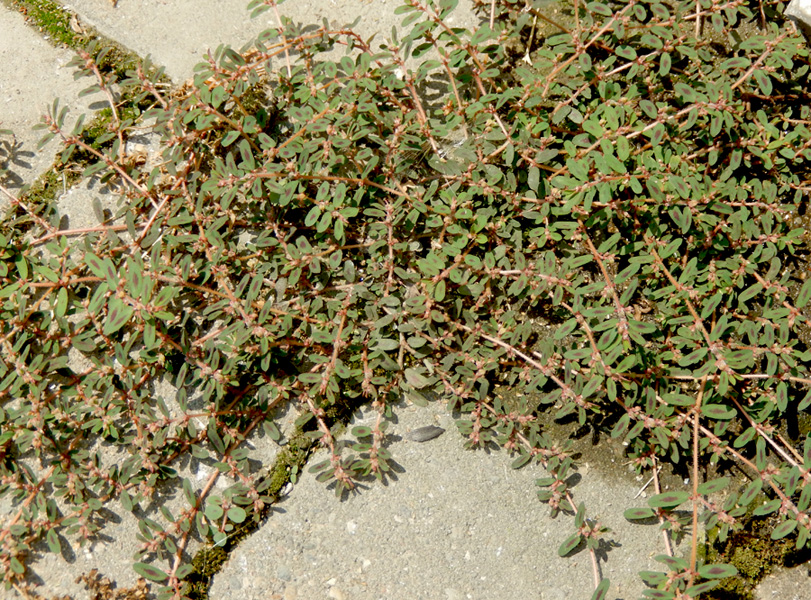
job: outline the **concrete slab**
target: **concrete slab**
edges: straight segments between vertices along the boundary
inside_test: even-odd
[[[807,564],[798,567],[780,570],[766,577],[757,587],[755,593],[755,600],[811,600],[811,573]]]
[[[399,468],[386,484],[373,481],[340,502],[328,485],[315,481],[315,475],[307,472],[289,495],[278,505],[265,526],[240,545],[211,584],[210,595],[218,600],[300,599],[413,600],[421,599],[588,600],[593,592],[591,560],[586,549],[567,558],[558,557],[557,548],[573,532],[572,517],[562,515],[552,520],[549,507],[537,500],[535,480],[548,474],[538,465],[512,471],[507,452],[466,451],[451,415],[438,402],[427,408],[398,407],[390,449]],[[659,526],[632,525],[622,516],[624,509],[645,504],[643,499],[633,499],[641,486],[633,477],[613,477],[585,466],[573,493],[577,501],[584,501],[594,517],[614,531],[604,538],[618,544],[600,551],[602,576],[612,579],[610,598],[638,598],[645,586],[636,573],[643,569],[657,570],[652,557],[663,552]],[[440,425],[447,432],[425,444],[409,441],[404,434],[424,425]],[[374,414],[364,413],[353,424],[372,425]],[[322,453],[311,459],[311,465],[327,457]]]
[[[39,34],[26,25],[22,16],[0,4],[0,102],[0,129],[11,129],[15,135],[13,140],[6,136],[0,136],[0,168],[10,171],[3,184],[13,192],[32,182],[53,164],[54,154],[61,146],[55,139],[38,152],[36,147],[44,132],[31,129],[48,110],[55,98],[60,98],[60,106],[67,106],[69,110],[67,124],[71,129],[79,115],[104,106],[101,95],[97,94],[78,99],[78,93],[95,82],[88,78],[74,80],[73,69],[65,67],[74,57],[73,51],[55,48]],[[0,206],[7,206],[8,199],[0,193]]]
[[[110,3],[97,0],[66,0],[65,6],[80,15],[82,20],[141,56],[151,55],[153,62],[166,67],[167,75],[178,83],[191,77],[195,66],[207,52],[224,43],[238,49],[252,40],[263,31],[278,25],[274,10],[267,11],[251,20],[247,0],[186,0],[182,1],[152,0],[120,0],[114,8]],[[320,25],[325,17],[331,24],[342,25],[362,19],[355,30],[365,38],[377,34],[381,41],[390,35],[392,26],[399,27],[403,17],[394,14],[394,10],[401,4],[400,0],[289,0],[278,7],[280,17],[287,17],[298,23]],[[474,27],[479,23],[473,14],[471,0],[462,1],[454,17],[456,26]]]

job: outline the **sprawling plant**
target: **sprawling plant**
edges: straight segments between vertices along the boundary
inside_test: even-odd
[[[644,572],[650,598],[695,598],[737,571],[730,564],[702,564],[697,552],[699,522],[721,542],[742,527],[743,517],[773,516],[773,539],[792,537],[802,549],[811,534],[811,441],[797,430],[797,417],[810,405],[809,353],[806,209],[811,144],[807,47],[777,3],[715,0],[561,3],[563,22],[544,13],[547,2],[481,2],[482,25],[473,33],[446,24],[456,1],[406,0],[400,10],[409,34],[376,48],[348,28],[304,28],[289,22],[259,38],[248,52],[221,47],[200,64],[193,82],[170,92],[147,66],[132,72],[124,84],[131,105],[145,108],[137,119],[162,135],[161,157],[145,162],[125,150],[134,120],[121,115],[112,94],[109,132],[90,140],[82,122],[69,132],[57,105],[42,122],[48,136],[63,139],[62,167],[85,164],[84,175],[102,178],[122,193],[119,213],[87,230],[59,230],[53,207],[16,198],[0,234],[0,400],[0,491],[18,507],[0,533],[5,584],[22,586],[32,546],[42,540],[58,552],[61,536],[89,539],[99,530],[98,511],[115,498],[131,509],[148,500],[162,481],[183,487],[189,506],[182,514],[144,522],[137,571],[161,585],[161,597],[184,597],[193,568],[181,560],[190,536],[225,545],[235,527],[262,514],[278,488],[250,471],[244,441],[258,426],[277,436],[271,415],[280,402],[297,405],[302,429],[330,450],[329,460],[311,467],[342,494],[361,476],[385,477],[389,468],[384,422],[402,395],[417,403],[441,394],[466,415],[458,424],[471,449],[494,442],[517,454],[514,467],[540,460],[550,476],[538,481],[540,499],[574,517],[575,533],[560,546],[562,556],[585,544],[594,559],[595,598],[606,597],[594,555],[605,530],[577,504],[566,482],[575,464],[567,447],[544,432],[537,417],[548,408],[622,439],[640,472],[668,462],[692,468],[692,489],[656,493],[628,519],[658,518],[666,532],[661,572]],[[354,454],[341,453],[332,424],[339,408],[368,402],[380,413],[376,426],[354,428]],[[219,469],[201,491],[176,478],[176,462],[189,452]],[[739,464],[750,480],[731,486],[727,476],[699,483],[699,465],[722,460]],[[100,469],[98,439],[133,450],[123,465]],[[77,64],[108,91],[113,83],[87,52]],[[690,556],[675,555],[667,531],[692,535]],[[156,397],[152,386],[165,377],[179,389],[174,399]],[[492,392],[497,384],[521,392],[510,405]],[[234,482],[222,496],[211,491],[218,475]],[[253,0],[256,13],[276,6],[274,0]]]

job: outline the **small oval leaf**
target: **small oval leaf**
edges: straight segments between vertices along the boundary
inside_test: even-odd
[[[168,574],[153,565],[138,562],[133,565],[133,569],[140,575],[151,581],[162,582],[168,578]]]
[[[697,489],[699,494],[704,495],[716,493],[726,488],[730,481],[730,477],[721,478],[705,482],[699,485]]]
[[[722,579],[728,577],[732,577],[738,574],[737,568],[732,565],[726,564],[707,564],[709,565],[704,565],[698,568],[698,573],[703,577],[707,579]]]
[[[673,571],[681,571],[686,570],[688,566],[687,562],[683,559],[678,557],[674,557],[667,555],[658,555],[653,559],[656,561],[666,565]]]
[[[762,516],[770,514],[774,512],[780,508],[781,504],[781,499],[774,499],[774,500],[767,502],[756,508],[753,512],[753,516]]]
[[[582,540],[582,536],[579,532],[571,536],[559,547],[558,552],[559,556],[563,557],[569,554],[580,544]]]
[[[687,588],[686,593],[692,598],[696,598],[700,594],[712,590],[720,584],[720,581],[714,580],[716,581],[709,581],[703,582],[697,585]]]
[[[658,494],[648,499],[648,504],[653,508],[662,508],[669,509],[674,508],[687,501],[689,498],[688,492],[682,491],[675,491]]]
[[[372,429],[367,426],[355,426],[351,431],[352,435],[359,438],[362,437],[366,437],[372,435]]]
[[[717,404],[708,404],[706,405],[702,405],[701,410],[702,414],[712,419],[721,420],[728,420],[733,418],[736,413],[733,408]]]
[[[227,515],[230,520],[236,523],[242,523],[246,519],[247,515],[246,511],[242,508],[238,506],[232,506],[228,511]]]
[[[655,516],[655,512],[650,508],[632,508],[626,510],[623,515],[626,519],[631,520],[635,520],[651,518]]]
[[[776,527],[772,532],[771,537],[772,540],[776,540],[784,538],[795,530],[797,526],[797,521],[793,520],[787,520],[781,524]]]
[[[597,587],[592,595],[591,600],[605,600],[610,586],[610,579],[603,579]]]

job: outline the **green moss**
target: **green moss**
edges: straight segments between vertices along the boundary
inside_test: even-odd
[[[208,586],[211,577],[218,572],[232,550],[259,527],[260,517],[265,517],[271,508],[268,504],[264,513],[254,520],[249,520],[240,525],[229,537],[226,546],[206,547],[199,551],[192,560],[193,572],[185,578],[186,586],[183,593],[193,600],[204,600],[208,598]],[[275,500],[290,479],[290,475],[293,470],[301,471],[314,445],[314,441],[305,435],[303,431],[298,431],[280,453],[266,476],[258,480],[257,488],[262,490],[264,482],[268,482],[264,492],[265,496]]]
[[[759,580],[763,575],[768,566],[754,549],[747,547],[740,547],[735,549],[731,558],[731,562],[738,570],[741,575],[747,579],[752,580]]]
[[[196,572],[205,577],[210,577],[219,571],[222,565],[227,560],[227,554],[223,548],[219,546],[212,546],[201,549],[192,560],[192,565]]]
[[[49,0],[3,0],[4,5],[23,14],[29,22],[49,38],[52,43],[63,45],[73,48],[81,47],[85,38],[73,31],[70,25],[71,13],[61,8]]]
[[[264,497],[276,500],[284,487],[291,481],[291,474],[302,472],[311,453],[317,444],[313,438],[307,435],[307,431],[314,431],[316,421],[311,419],[295,432],[286,445],[279,453],[273,465],[265,476],[258,479],[256,488],[262,491]],[[192,560],[193,572],[185,578],[186,586],[184,593],[193,600],[208,600],[208,583],[212,575],[218,572],[230,552],[243,540],[259,527],[262,519],[270,512],[272,501],[265,508],[262,514],[238,526],[228,538],[224,547],[207,547],[200,551]],[[345,397],[344,401],[325,408],[326,419],[335,435],[343,429],[354,411],[363,404],[362,399]]]
[[[721,562],[733,565],[738,571],[739,575],[725,580],[714,590],[706,594],[707,600],[753,600],[755,588],[761,580],[772,572],[776,566],[783,566],[790,562],[795,553],[793,540],[771,540],[770,534],[775,524],[773,519],[758,518],[747,515],[743,528],[739,531],[731,534],[724,544],[718,542],[708,545],[705,554],[705,562]]]
[[[74,14],[49,0],[0,0],[5,6],[24,15],[28,23],[43,33],[52,44],[67,47],[76,51],[88,51],[97,57],[97,63],[101,73],[114,73],[119,82],[127,77],[127,72],[135,69],[142,61],[140,57],[86,26],[86,33],[80,34],[71,29],[70,22]],[[81,169],[96,161],[95,157],[76,151],[71,158],[72,169],[64,169],[60,158],[61,148],[55,158],[55,166],[44,174],[30,186],[21,199],[30,207],[46,211],[53,206],[59,194],[79,181]],[[83,139],[93,148],[100,149],[105,145],[96,141],[103,135],[111,131],[112,109],[106,108],[101,110],[84,126]],[[143,108],[138,99],[125,91],[119,101],[118,112],[122,121],[135,122],[140,116]],[[15,226],[22,223],[16,221]]]
[[[55,204],[57,196],[75,184],[80,179],[79,174],[72,170],[55,167],[43,173],[20,198],[29,209],[34,209],[41,216],[47,220]],[[6,217],[3,223],[4,227],[24,228],[31,218],[26,214],[20,212],[17,217]],[[9,211],[18,211],[16,207],[11,207]]]
[[[100,57],[97,64],[102,73],[114,73],[119,81],[127,78],[127,72],[135,69],[142,61],[141,57],[101,34],[88,25],[82,24],[83,33],[75,32],[69,23],[76,17],[75,13],[65,9],[50,0],[0,0],[7,8],[21,13],[29,24],[43,33],[47,40],[56,46],[66,47],[76,51],[87,51]],[[168,78],[162,77],[163,82],[169,82]]]
[[[55,204],[59,194],[75,185],[81,178],[81,174],[78,168],[83,168],[94,162],[95,158],[81,152],[75,152],[71,157],[72,169],[64,168],[60,157],[61,149],[56,155],[54,166],[39,177],[25,192],[21,198],[29,208],[38,208],[42,216],[46,216]],[[103,145],[96,142],[100,136],[108,132],[112,117],[112,110],[108,108],[100,110],[85,127],[83,136],[87,143],[98,150]]]

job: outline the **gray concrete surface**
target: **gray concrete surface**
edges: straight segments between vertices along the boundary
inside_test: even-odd
[[[386,485],[374,481],[338,502],[333,491],[307,473],[291,494],[277,506],[283,512],[272,517],[263,528],[239,547],[213,581],[211,596],[220,600],[243,600],[308,598],[390,600],[446,599],[451,600],[587,600],[592,596],[591,563],[586,549],[563,559],[556,554],[559,546],[572,532],[572,517],[561,515],[552,520],[549,508],[537,499],[535,480],[548,474],[537,465],[516,471],[510,468],[511,459],[504,451],[465,451],[452,417],[440,402],[425,408],[400,406],[396,411],[399,420],[391,430],[391,451],[399,467]],[[632,526],[621,516],[624,510],[645,501],[634,498],[642,485],[629,476],[619,477],[593,470],[587,462],[581,469],[573,494],[591,508],[589,514],[614,531],[605,538],[618,544],[600,553],[602,574],[613,582],[610,598],[638,598],[644,586],[636,571],[656,567],[651,557],[660,552],[661,538],[656,526]],[[442,436],[424,443],[410,442],[404,434],[418,427],[437,424],[447,430]],[[353,424],[372,425],[374,414],[359,415]]]
[[[74,80],[72,70],[65,67],[75,55],[71,51],[55,48],[37,32],[27,26],[22,16],[0,4],[0,129],[11,129],[15,135],[13,142],[8,136],[0,136],[0,162],[8,162],[3,167],[12,173],[6,183],[10,191],[18,190],[24,183],[30,183],[52,165],[54,152],[61,146],[54,140],[38,152],[37,145],[44,132],[31,130],[57,97],[61,106],[67,106],[70,110],[66,124],[71,128],[80,114],[102,106],[100,94],[78,98],[79,92],[93,83],[88,79]],[[8,199],[0,195],[0,206],[5,206]]]
[[[549,509],[535,498],[534,480],[545,474],[538,465],[512,472],[505,452],[464,451],[450,415],[438,402],[427,409],[402,407],[392,431],[391,449],[400,468],[386,484],[374,482],[342,501],[307,473],[260,530],[238,548],[211,584],[211,600],[298,599],[578,600],[591,598],[591,564],[586,551],[564,559],[557,556],[557,547],[571,532],[570,517],[549,518]],[[272,11],[251,22],[245,9],[246,0],[120,0],[115,8],[106,0],[68,0],[66,6],[79,14],[80,20],[142,55],[151,55],[177,82],[187,79],[205,51],[223,42],[238,47],[277,22]],[[88,84],[76,81],[65,67],[72,54],[54,48],[17,15],[0,5],[0,127],[16,130],[13,186],[29,182],[50,165],[54,147],[34,151],[39,134],[29,130],[55,96],[70,105],[73,118],[99,98],[76,102],[76,93]],[[664,550],[656,526],[630,525],[622,516],[624,509],[644,503],[635,497],[642,483],[616,469],[597,468],[586,461],[573,492],[613,531],[606,538],[617,543],[601,554],[601,573],[613,581],[608,598],[630,600],[642,594],[637,571],[656,567],[651,558]],[[131,586],[137,577],[130,567],[138,530],[134,517],[116,505],[99,541],[83,547],[63,545],[63,556],[43,554],[31,565],[43,595],[70,594],[77,600],[89,597],[73,579],[95,567],[122,586]],[[384,37],[401,19],[393,13],[400,0],[288,0],[279,10],[297,21],[316,24],[324,17],[341,24],[363,16],[359,27],[363,34]],[[781,577],[771,577],[761,588],[759,600],[799,600],[807,598],[807,572],[801,568]],[[59,207],[76,222],[92,222],[92,198],[98,190],[91,183],[64,194]],[[422,444],[405,440],[407,431],[426,424],[439,424],[447,430],[443,436]],[[277,447],[261,435],[248,441],[268,467]],[[147,516],[156,514],[161,501],[174,508],[183,495],[176,489],[166,489],[153,505],[142,507]],[[204,481],[211,468],[202,461],[189,461],[184,472],[195,481]],[[456,25],[472,27],[477,22],[469,11],[460,11]],[[155,387],[171,403],[172,388]],[[0,514],[9,515],[15,507],[1,505]],[[108,465],[119,459],[113,452],[106,453]],[[16,593],[0,591],[0,597],[16,598]]]
[[[801,566],[777,571],[766,577],[758,587],[755,600],[808,600],[811,596],[811,575],[808,565]]]

